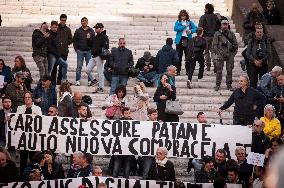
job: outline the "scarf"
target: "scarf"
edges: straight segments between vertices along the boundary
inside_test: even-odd
[[[165,166],[165,165],[168,160],[166,156],[163,160],[158,160],[156,157],[156,162],[158,166],[166,167]]]

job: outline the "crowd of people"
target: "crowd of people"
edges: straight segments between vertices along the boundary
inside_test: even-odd
[[[232,88],[232,75],[235,62],[234,58],[238,50],[238,44],[235,34],[231,31],[228,19],[214,12],[214,6],[210,4],[205,4],[205,14],[201,16],[198,25],[193,22],[186,10],[181,10],[173,27],[176,34],[175,40],[167,38],[165,44],[155,57],[147,50],[134,66],[132,51],[126,47],[126,38],[118,38],[118,46],[109,50],[109,41],[103,23],[97,23],[92,30],[88,25],[88,20],[85,16],[81,20],[81,27],[76,30],[73,37],[70,28],[66,25],[67,15],[60,15],[60,22],[52,21],[49,28],[46,22],[42,23],[39,29],[34,30],[32,37],[33,58],[39,70],[40,79],[36,87],[32,89],[33,77],[22,56],[15,56],[13,69],[4,64],[4,60],[0,58],[0,73],[4,78],[4,83],[1,89],[3,108],[0,112],[0,183],[19,181],[31,181],[108,175],[127,178],[132,175],[141,175],[143,179],[166,181],[176,181],[174,164],[167,156],[167,148],[159,147],[154,157],[150,156],[137,157],[126,155],[115,155],[111,157],[108,172],[95,165],[93,156],[87,153],[77,152],[73,154],[67,175],[61,163],[56,160],[56,155],[49,151],[34,152],[30,151],[20,151],[20,169],[17,168],[11,155],[17,153],[12,148],[4,149],[6,141],[5,130],[5,125],[9,119],[9,113],[13,113],[82,118],[88,120],[92,118],[91,105],[93,99],[79,91],[72,92],[70,83],[67,76],[68,64],[68,46],[72,44],[77,54],[77,62],[75,86],[81,86],[81,72],[85,60],[87,69],[88,81],[88,87],[96,86],[96,93],[105,93],[105,79],[110,81],[110,92],[103,105],[105,112],[105,118],[113,120],[127,120],[179,122],[179,114],[170,110],[167,105],[168,101],[174,101],[178,98],[175,77],[181,75],[183,55],[185,56],[185,67],[188,78],[187,85],[188,89],[193,89],[192,78],[197,62],[199,63],[198,79],[202,79],[205,69],[210,72],[212,66],[216,77],[214,91],[220,91],[223,67],[226,60],[226,81],[227,89],[233,92],[227,101],[218,110],[219,116],[234,103],[233,124],[237,125],[252,126],[253,131],[251,151],[265,155],[265,166],[261,167],[249,165],[246,161],[246,149],[238,146],[235,151],[236,160],[231,159],[223,148],[218,149],[215,156],[206,156],[202,159],[189,159],[188,171],[194,170],[196,183],[204,183],[225,184],[225,179],[227,183],[240,184],[245,188],[252,187],[259,188],[264,187],[265,174],[266,168],[271,161],[271,157],[278,151],[283,142],[284,120],[284,77],[281,67],[276,66],[268,73],[268,64],[271,54],[271,40],[265,30],[265,24],[277,24],[281,23],[279,12],[273,2],[269,0],[264,11],[260,12],[257,4],[253,4],[244,24],[246,49],[242,54],[245,60],[240,62],[243,70],[247,70],[247,75],[241,75],[238,81],[238,88]],[[134,95],[128,95],[126,88],[129,77],[135,77],[140,81],[133,87]],[[147,91],[147,87],[157,86],[153,99],[156,104],[157,108],[150,108],[149,104],[150,96]],[[204,112],[197,112],[197,122],[201,124],[209,123]],[[93,76],[93,70],[97,66],[98,79]],[[60,85],[57,93],[56,84]],[[175,41],[176,49],[172,48]]]

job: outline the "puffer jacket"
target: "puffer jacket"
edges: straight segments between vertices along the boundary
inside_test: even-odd
[[[247,50],[246,54],[250,62],[254,62],[256,60],[260,60],[264,63],[267,61],[271,54],[271,47],[270,43],[267,39],[267,38],[264,37],[260,40],[258,40],[254,38],[250,39],[248,42]],[[259,56],[261,53],[261,59]]]
[[[100,55],[102,51],[102,48],[109,49],[109,40],[107,35],[106,34],[106,30],[103,31],[99,34],[95,35],[92,40],[92,54],[93,58],[94,58]]]
[[[32,45],[33,51],[32,56],[34,57],[39,55],[40,56],[47,57],[47,47],[48,43],[47,38],[44,38],[44,34],[38,29],[34,30],[34,31],[32,35]]]
[[[73,38],[73,46],[76,52],[78,50],[83,51],[87,51],[91,50],[91,46],[89,44],[89,40],[91,40],[95,34],[93,29],[89,27],[89,28],[85,30],[81,27],[75,31]],[[91,35],[89,39],[87,39],[87,34],[89,33]]]
[[[182,37],[183,30],[186,29],[186,26],[182,25],[182,22],[177,20],[175,23],[174,28],[175,33],[176,31],[176,35],[175,42],[177,45],[180,44],[180,41]],[[190,39],[192,38],[192,34],[195,33],[196,33],[197,29],[197,26],[191,21],[187,21],[187,22],[189,26],[189,30],[191,30],[191,33],[187,35],[189,40]]]
[[[158,51],[156,58],[156,62],[158,70],[156,71],[160,74],[165,73],[167,69],[167,67],[171,65],[175,65],[179,60],[178,54],[176,50],[173,49],[171,45],[164,45],[161,50]]]
[[[110,60],[110,64],[113,69],[113,75],[128,75],[129,69],[131,67],[133,67],[134,63],[133,58],[132,51],[126,48],[112,48],[111,53]]]
[[[270,120],[266,117],[265,116],[259,119],[262,120],[265,124],[265,126],[263,130],[264,132],[270,139],[279,137],[281,134],[281,126],[280,121],[276,118],[272,118],[274,119]]]

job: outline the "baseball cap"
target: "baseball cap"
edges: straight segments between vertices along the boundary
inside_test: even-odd
[[[15,77],[24,78],[26,78],[26,75],[21,71],[15,73]]]
[[[104,25],[102,23],[98,23],[92,28],[104,28]]]

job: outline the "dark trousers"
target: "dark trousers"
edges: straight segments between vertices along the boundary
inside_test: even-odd
[[[254,121],[254,117],[250,118],[240,117],[233,117],[233,125],[241,125],[245,126],[249,125],[253,125]]]
[[[246,61],[247,73],[250,80],[250,87],[257,88],[258,79],[259,81],[263,75],[268,72],[268,66],[265,61],[265,63],[260,67],[255,66],[255,64],[251,62]]]
[[[53,68],[51,74],[52,83],[55,85],[58,84],[60,84],[62,79],[62,66],[58,66],[58,64],[56,63]],[[67,61],[68,54],[67,56],[63,55],[61,55],[61,58],[66,61]],[[57,73],[57,67],[58,69],[58,76]],[[57,79],[56,77],[57,75]]]
[[[203,53],[199,53],[194,56],[196,57],[191,58],[190,57],[188,62],[186,62],[186,68],[188,76],[188,80],[190,80],[191,82],[193,74],[196,66],[196,62],[197,60],[199,64],[199,68],[198,79],[202,79],[203,78],[204,68],[205,65],[204,64],[205,60],[204,59]]]
[[[188,38],[184,37],[182,37],[179,44],[176,45],[176,49],[179,57],[179,62],[175,65],[177,69],[177,72],[180,72],[181,70],[182,60],[183,54],[184,52],[185,56],[186,58],[188,53],[187,51],[187,47],[185,47],[183,46],[181,40],[182,42],[183,38],[187,38],[186,39],[188,42]]]
[[[28,157],[31,162],[31,160],[34,156],[36,153],[35,151],[31,151],[21,150],[20,153],[20,174],[22,175],[24,171],[27,166],[28,162]]]

